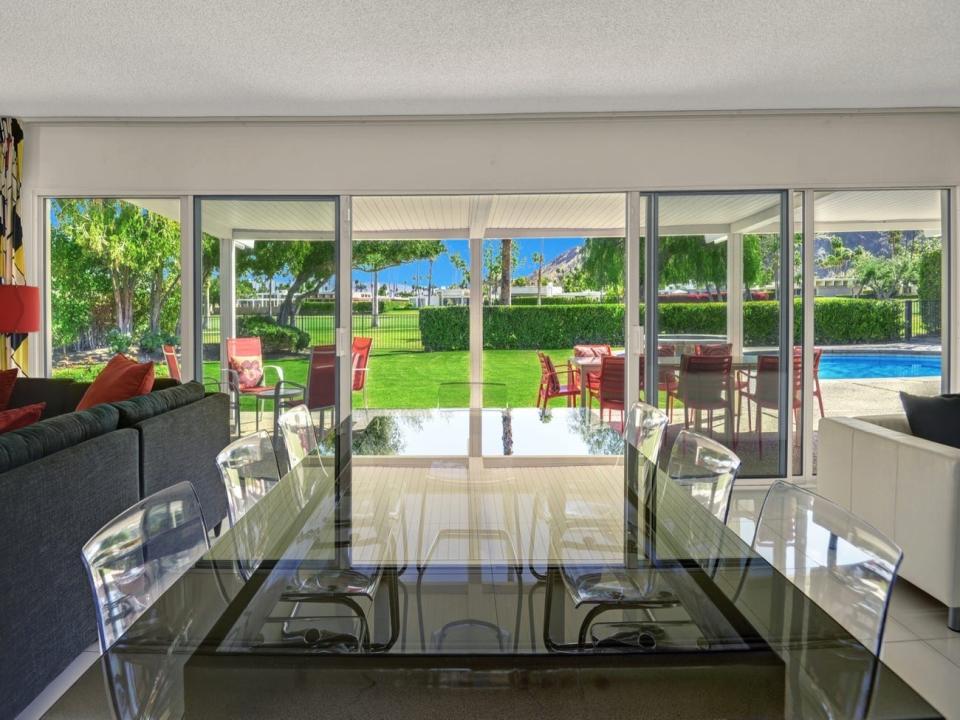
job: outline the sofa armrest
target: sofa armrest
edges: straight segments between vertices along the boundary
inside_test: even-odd
[[[227,507],[226,492],[216,464],[216,455],[230,442],[229,397],[221,393],[212,393],[197,401],[143,420],[134,426],[140,433],[141,492],[144,497],[183,480],[192,482],[197,493],[208,530],[216,527],[226,515]]]

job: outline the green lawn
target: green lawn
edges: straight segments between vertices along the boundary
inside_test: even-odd
[[[438,405],[462,407],[468,406],[469,392],[468,386],[441,388],[442,383],[467,383],[469,379],[469,351],[428,353],[385,353],[372,355],[369,362],[367,401],[370,408],[430,408]],[[484,381],[506,384],[506,399],[511,407],[534,407],[536,402],[540,373],[536,352],[532,350],[486,350],[484,354]],[[303,359],[265,360],[267,364],[283,367],[285,379],[300,383],[306,382],[307,360]],[[569,348],[546,351],[558,362],[570,356]],[[218,363],[205,362],[205,376],[212,378],[218,374]],[[493,405],[502,405],[502,394],[489,392],[486,401]],[[363,407],[363,393],[354,393],[354,407]],[[564,400],[554,400],[552,405],[564,405]]]
[[[412,409],[437,407],[438,403],[446,407],[469,407],[469,351],[447,352],[395,352],[375,353],[370,356],[367,391],[367,402],[370,408]],[[540,376],[539,365],[535,350],[484,350],[484,382],[505,384],[505,401],[511,407],[535,407]],[[265,363],[283,368],[285,379],[305,385],[308,361],[305,354],[301,359],[265,359]],[[69,377],[83,381],[93,380],[103,364],[53,370],[55,377]],[[565,363],[572,353],[570,348],[545,350],[557,364]],[[500,407],[504,401],[504,393],[488,390],[484,401],[489,405]],[[204,376],[209,379],[219,378],[219,362],[209,361],[204,363]],[[156,365],[157,377],[167,377],[167,367],[161,362]],[[354,407],[361,408],[364,404],[363,393],[354,393]],[[253,409],[253,398],[244,398],[243,409]],[[565,399],[554,399],[550,406],[565,406]],[[465,383],[458,387],[441,388],[442,383]],[[267,381],[274,382],[274,375],[270,373]]]

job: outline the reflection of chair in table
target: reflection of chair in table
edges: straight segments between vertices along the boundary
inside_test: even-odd
[[[654,618],[653,611],[682,606],[679,598],[662,584],[663,568],[657,557],[656,548],[648,545],[636,567],[625,564],[562,563],[556,572],[576,608],[591,606],[580,625],[577,643],[573,645],[554,642],[550,634],[552,595],[549,589],[545,600],[544,643],[552,651],[582,650],[587,647],[588,634],[600,615],[609,611],[640,610],[646,612],[647,621],[622,621],[603,628],[612,632],[607,637],[593,633],[591,643],[596,648],[654,649],[665,626],[689,626],[691,622],[688,618],[664,621]],[[718,534],[723,528],[735,477],[740,465],[739,458],[720,444],[690,431],[682,431],[673,445],[667,471],[670,484],[660,489],[656,484],[656,433],[663,433],[663,429],[652,423],[636,435],[642,476],[655,483],[648,494],[644,507],[655,507],[663,493],[679,491],[690,496],[717,520]],[[691,555],[701,559],[709,556],[713,548],[696,546],[697,537],[679,537],[688,531],[683,528],[666,528]]]
[[[308,566],[304,572],[299,567],[279,596],[280,601],[294,604],[291,614],[280,617],[269,617],[266,621],[283,623],[279,647],[302,646],[319,651],[352,649],[369,652],[387,651],[399,637],[399,599],[396,571],[385,571],[381,564],[359,567],[340,563],[339,536],[317,540],[326,545],[333,543],[333,559],[316,567]],[[234,442],[217,457],[227,490],[230,523],[234,529],[230,534],[237,546],[237,573],[245,583],[254,575],[268,550],[264,545],[269,539],[258,534],[259,523],[250,523],[237,527],[242,517],[276,487],[280,474],[278,461],[268,434],[262,431],[254,435]],[[356,619],[359,629],[356,637],[310,627],[304,630],[288,631],[288,625],[293,622],[330,621],[328,616],[298,614],[301,604],[338,605],[347,608]],[[376,644],[371,641],[366,614],[357,601],[363,599],[372,605],[380,583],[386,574],[392,634],[386,643]],[[294,419],[298,418],[303,426],[309,422],[309,414],[301,412],[286,415],[288,431],[295,427]],[[392,533],[381,530],[371,532],[371,542],[392,543]],[[353,545],[365,541],[359,529],[354,529]],[[304,458],[293,467],[293,472],[304,471]],[[315,437],[315,430],[311,426],[294,429],[303,430]],[[298,502],[306,503],[308,498],[298,498]]]
[[[515,651],[519,644],[523,589],[522,564],[518,550],[520,539],[520,517],[514,474],[505,468],[471,470],[470,460],[436,462],[428,473],[421,497],[416,563],[417,577],[416,591],[421,651],[439,651],[450,638],[459,634],[471,637],[469,648],[479,652],[492,647],[505,652],[511,646]],[[515,625],[511,632],[486,618],[466,617],[446,622],[433,633],[431,647],[427,646],[424,610],[424,580],[431,568],[439,573],[443,564],[469,575],[496,572],[501,568],[509,580],[516,583],[516,602]],[[439,527],[432,521],[436,508],[427,502],[430,495],[442,498],[443,518]],[[424,552],[424,539],[429,524],[430,543]],[[492,641],[492,645],[483,645],[479,637]]]

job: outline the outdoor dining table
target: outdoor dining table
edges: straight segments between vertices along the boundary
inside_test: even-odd
[[[602,358],[598,356],[588,357],[571,357],[569,362],[581,370],[581,407],[588,408],[589,392],[585,378],[587,373],[594,372],[599,372],[601,366]],[[756,369],[758,355],[754,354],[732,355],[731,373],[743,370],[752,371]],[[679,372],[681,364],[681,356],[659,356],[657,360],[658,367],[664,369],[671,369]],[[622,357],[623,352],[615,354]]]
[[[613,481],[614,506],[593,510],[619,520],[608,527],[583,523],[592,505],[581,502],[575,523],[568,509],[582,494],[583,477],[567,484],[517,477],[462,492],[497,494],[512,511],[497,516],[495,502],[480,502],[483,512],[472,518],[441,510],[424,519],[428,491],[446,508],[456,479],[450,463],[443,465],[441,489],[430,486],[431,468],[407,469],[425,490],[418,495],[410,484],[388,508],[374,496],[371,510],[355,488],[363,472],[377,480],[385,468],[347,465],[335,474],[331,459],[312,458],[289,472],[127,630],[125,634],[62,695],[45,718],[181,717],[192,718],[347,717],[391,718],[464,717],[665,718],[752,717],[935,718],[940,716],[902,680],[722,522],[710,515],[668,476],[631,460]],[[582,614],[571,603],[562,578],[582,573],[643,573],[679,599],[686,623],[676,636],[666,622],[656,645],[600,646],[576,643]],[[358,620],[346,604],[331,616],[303,592],[296,603],[285,601],[292,583],[308,588],[315,573],[382,577],[367,614],[368,642],[351,642],[349,628]],[[434,537],[476,535],[480,543],[453,544],[441,553],[424,553],[413,541],[420,529]],[[585,530],[590,543],[569,543],[570,533]],[[342,586],[315,584],[329,596]],[[534,552],[533,532],[547,549]],[[337,621],[335,633],[321,624]],[[398,528],[409,528],[397,543]]]

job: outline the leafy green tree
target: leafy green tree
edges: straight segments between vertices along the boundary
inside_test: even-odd
[[[581,292],[587,290],[587,281],[585,273],[580,267],[569,272],[562,274],[560,278],[560,283],[564,292]]]
[[[149,294],[149,328],[157,332],[162,307],[180,281],[179,251],[180,231],[176,222],[127,202],[114,199],[66,199],[54,201],[53,210],[58,231],[62,232],[61,240],[72,243],[95,256],[108,277],[115,310],[116,327],[121,334],[132,334],[134,330],[134,312],[138,290]]]
[[[622,294],[624,285],[625,270],[624,259],[624,239],[608,237],[586,238],[583,251],[582,269],[585,286],[602,291]]]
[[[239,250],[236,256],[236,271],[238,275],[249,273],[256,278],[266,281],[280,274],[287,274],[293,278],[287,288],[277,313],[277,324],[288,325],[292,323],[304,299],[318,291],[333,277],[335,270],[334,242],[284,241],[262,241],[254,243],[252,247]]]
[[[861,247],[854,249],[847,248],[840,237],[836,236],[829,237],[830,247],[830,252],[823,256],[820,260],[821,267],[833,271],[834,275],[840,277],[847,277],[857,258],[866,251]]]
[[[372,274],[372,287],[378,288],[378,274],[383,270],[413,261],[426,259],[431,260],[435,259],[447,249],[441,240],[384,240],[382,241],[356,241],[353,246],[353,268]],[[379,303],[373,302],[372,307],[371,325],[376,328],[379,324]]]

